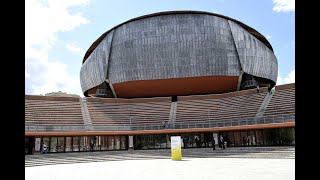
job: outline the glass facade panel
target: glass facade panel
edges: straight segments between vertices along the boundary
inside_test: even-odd
[[[127,149],[127,138],[126,137],[128,136],[121,136],[121,149],[123,150]]]
[[[143,135],[145,136],[141,136],[141,149],[148,149],[148,145],[147,140],[148,140],[148,136]]]
[[[47,148],[46,151],[46,152],[50,152],[50,137],[43,137],[42,140],[41,149],[43,153],[43,142]]]
[[[153,136],[155,135],[147,135],[148,137],[148,149],[154,149],[155,148],[155,144]]]
[[[73,146],[73,151],[79,151],[80,145],[79,147],[79,142],[80,138],[78,137],[73,137],[72,140],[73,138],[72,142]]]
[[[255,146],[256,144],[256,138],[255,131],[251,130],[249,131],[248,132],[248,138],[247,138],[249,142],[249,146]]]
[[[133,138],[133,143],[134,149],[141,149],[141,135],[134,135]]]
[[[166,144],[167,146],[166,139],[166,135],[164,134],[160,134],[159,136],[160,140],[159,138],[160,144],[160,148],[162,149],[166,149],[167,148]]]
[[[92,145],[91,144],[91,140],[93,143],[93,150],[96,151],[100,150],[99,145],[99,136],[93,136],[90,138],[88,138],[89,143],[88,141],[90,147],[90,149]]]
[[[66,141],[65,145],[66,143],[65,148],[65,152],[71,152],[72,150],[72,137],[66,137]]]
[[[57,137],[50,137],[50,146],[49,151],[52,152],[57,152]]]
[[[230,133],[229,131],[226,135],[227,148],[228,147],[230,146],[233,147],[235,146],[234,133],[232,130]]]
[[[190,148],[194,146],[192,145],[196,142],[194,142],[194,137],[192,133],[188,133],[187,135],[186,133],[186,143],[187,141],[186,145],[187,143],[187,148]]]
[[[100,139],[101,143],[101,150],[108,150],[108,136],[100,136],[101,140]]]
[[[249,146],[272,146],[295,145],[295,128],[279,128],[277,129],[265,129],[241,131],[234,131],[216,132],[187,133],[171,134],[161,134],[139,135],[134,135],[134,149],[170,149],[171,143],[171,136],[181,136],[182,140],[182,148],[197,148],[203,147],[212,148],[212,139],[213,135],[222,135],[227,143],[230,147]],[[90,142],[94,142],[94,151],[107,150],[124,150],[128,149],[128,136],[124,135],[118,136],[87,136],[65,137],[42,137],[42,141],[48,148],[48,152],[52,153],[57,152],[86,151],[90,151]],[[28,147],[29,142],[29,138],[25,138],[25,153],[30,153]],[[41,150],[42,148],[42,142],[41,144]],[[35,148],[32,145],[31,148]]]
[[[200,135],[199,137],[198,133],[193,133],[193,147],[197,147],[200,148]]]
[[[241,135],[240,131],[235,131],[234,134],[234,146],[243,146],[241,145],[245,143],[241,142],[243,141]]]
[[[247,131],[240,131],[241,135],[241,146],[249,146],[249,141],[247,133]]]
[[[203,133],[204,139],[204,147],[207,147],[205,148],[211,147],[212,135],[211,133]]]
[[[89,151],[90,149],[89,148],[88,137],[86,136],[81,136],[79,137],[80,141],[80,145],[79,143],[80,149],[80,151]]]
[[[155,149],[159,149],[160,147],[160,141],[159,134],[155,134],[153,135],[154,143],[154,147]]]
[[[166,137],[166,144],[167,148],[171,148],[171,135],[167,134]]]
[[[257,144],[255,145],[259,146],[263,146],[264,145],[263,132],[262,131],[264,130],[256,130],[256,142]]]
[[[289,145],[295,145],[295,128],[287,128],[289,129],[285,129],[287,130],[286,139],[286,144]]]
[[[64,152],[64,138],[66,137],[58,137],[57,152]]]
[[[114,136],[109,136],[108,139],[108,150],[114,150],[115,148],[115,140]]]
[[[115,148],[116,150],[120,150],[120,136],[115,136]]]
[[[273,129],[265,129],[263,130],[263,134],[265,141],[265,145],[270,146],[268,145],[273,145],[277,144],[274,142],[276,142],[275,137],[275,131],[274,133]]]

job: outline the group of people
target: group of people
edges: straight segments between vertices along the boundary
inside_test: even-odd
[[[195,136],[194,141],[195,139],[196,147],[200,148],[201,147],[209,147],[209,142],[210,140],[207,142],[205,138],[198,139],[200,138],[197,136]],[[226,142],[223,137],[222,134],[218,140],[219,140],[219,147],[221,147],[223,149],[227,148],[226,147]],[[189,139],[185,137],[185,138],[181,139],[183,140],[183,147],[186,148],[188,147]],[[209,138],[212,140],[212,146],[213,150],[215,150],[215,146],[216,142],[214,137],[211,138],[213,139]]]
[[[163,129],[174,128],[172,123],[171,125],[169,121],[167,122],[163,120],[162,123]]]
[[[196,146],[199,148],[202,147],[207,147],[211,146],[209,145],[210,139],[205,138],[207,137],[201,137],[200,140],[198,136],[196,136],[195,139]]]
[[[225,142],[223,137],[221,134],[220,138],[221,148],[225,149]],[[212,145],[214,151],[215,149],[215,142],[216,144],[215,139],[213,136],[212,141]]]

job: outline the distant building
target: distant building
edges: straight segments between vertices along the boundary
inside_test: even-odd
[[[57,92],[53,92],[45,94],[45,96],[62,96],[67,97],[65,96],[70,97],[81,97],[78,95],[74,94],[70,94],[63,92],[59,91]]]

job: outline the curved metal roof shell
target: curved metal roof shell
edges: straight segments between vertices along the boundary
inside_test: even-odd
[[[80,73],[82,91],[84,92],[106,81],[110,84],[120,83],[130,81],[181,78],[211,76],[240,76],[242,72],[271,80],[275,83],[277,78],[278,67],[277,60],[270,44],[265,37],[252,28],[234,19],[221,15],[213,13],[198,11],[171,11],[151,14],[139,17],[129,20],[114,27],[103,34],[93,43],[84,56],[83,63]]]

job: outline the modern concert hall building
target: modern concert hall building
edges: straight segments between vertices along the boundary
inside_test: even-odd
[[[42,153],[44,143],[49,153],[60,152],[148,149],[170,148],[170,136],[180,135],[183,140],[182,148],[204,148],[212,146],[212,137],[220,146],[220,136],[224,138],[228,147],[247,146],[268,146],[295,145],[295,84],[276,85],[278,69],[278,63],[271,45],[266,38],[254,29],[237,20],[218,14],[199,11],[172,11],[150,14],[135,18],[122,23],[105,32],[91,45],[85,54],[80,72],[80,82],[84,97],[25,95],[25,154]]]

